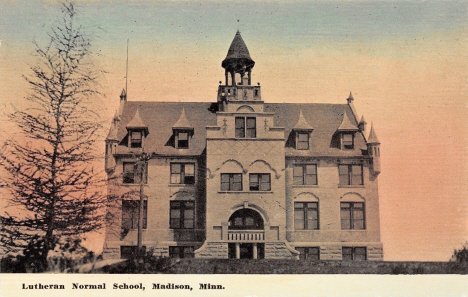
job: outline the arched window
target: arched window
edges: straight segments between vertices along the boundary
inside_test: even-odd
[[[228,230],[260,230],[264,229],[264,224],[263,219],[259,213],[251,209],[240,209],[232,214],[229,220]]]

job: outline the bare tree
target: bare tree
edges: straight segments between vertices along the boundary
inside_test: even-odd
[[[2,171],[2,185],[9,193],[9,207],[3,210],[1,218],[1,243],[4,249],[25,249],[33,241],[37,242],[36,255],[39,261],[45,265],[48,253],[62,236],[74,236],[102,228],[105,211],[106,197],[103,192],[103,180],[98,178],[93,168],[93,161],[97,158],[96,144],[100,127],[97,114],[92,111],[100,94],[98,90],[98,80],[101,72],[95,70],[90,59],[92,55],[90,38],[76,22],[76,12],[73,4],[67,2],[62,5],[62,18],[53,26],[48,34],[49,42],[45,47],[35,43],[36,64],[30,68],[31,74],[23,76],[31,89],[26,99],[26,108],[15,107],[15,111],[9,115],[9,120],[16,124],[18,133],[6,140],[0,152],[0,164]]]

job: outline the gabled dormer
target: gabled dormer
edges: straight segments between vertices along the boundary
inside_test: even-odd
[[[191,139],[194,133],[194,127],[189,121],[185,113],[185,109],[183,108],[180,116],[178,120],[172,127],[174,135],[175,143],[175,148],[180,149],[189,149],[190,145]]]
[[[128,148],[144,148],[144,141],[146,137],[149,133],[148,127],[141,118],[139,108],[137,108],[136,112],[131,120],[126,126],[128,133]]]
[[[350,150],[354,149],[355,145],[355,135],[359,130],[359,128],[354,124],[353,124],[349,118],[348,114],[344,111],[343,119],[340,125],[337,130],[337,134],[338,133],[340,137],[341,149],[344,150]]]
[[[311,134],[314,129],[313,128],[307,121],[304,117],[301,109],[299,116],[299,118],[296,124],[292,129],[293,133],[294,133],[295,143],[295,148],[298,150],[309,150],[311,145]]]

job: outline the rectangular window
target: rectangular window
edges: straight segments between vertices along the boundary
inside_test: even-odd
[[[363,261],[367,260],[367,251],[366,247],[342,247],[342,260],[347,261]]]
[[[221,191],[242,191],[242,174],[238,173],[222,173],[221,176]]]
[[[360,202],[341,202],[341,226],[342,230],[365,230],[365,208],[364,203]]]
[[[170,201],[170,229],[194,229],[194,201]]]
[[[354,134],[352,133],[343,133],[342,136],[342,141],[343,149],[354,149]]]
[[[141,181],[142,174],[143,175],[145,184],[147,183],[148,169],[141,161],[140,163],[134,162],[124,162],[123,165],[123,183],[130,184],[139,184]],[[144,168],[141,167],[144,166]]]
[[[300,252],[300,259],[303,260],[311,260],[316,261],[320,260],[320,251],[319,247],[296,247],[295,249]]]
[[[297,132],[297,138],[296,149],[299,150],[308,150],[309,148],[309,133],[305,132]]]
[[[295,211],[294,209],[295,229],[298,230],[319,230],[319,211],[317,202],[295,202],[294,205]]]
[[[235,137],[238,138],[256,138],[256,118],[254,117],[236,117],[235,120]]]
[[[245,118],[241,117],[236,117],[235,120],[235,137],[238,138],[245,138]]]
[[[169,256],[172,258],[194,258],[194,247],[192,246],[170,246],[169,249]]]
[[[361,165],[339,165],[339,175],[340,185],[363,185],[363,166]]]
[[[120,258],[123,259],[132,259],[137,257],[138,255],[138,247],[136,246],[121,246],[120,249]],[[143,254],[146,254],[146,246],[142,246]]]
[[[298,164],[293,166],[293,184],[296,185],[317,185],[318,183],[317,172],[317,165],[315,164]]]
[[[271,189],[271,179],[270,174],[250,174],[249,177],[249,183],[250,191],[270,191]]]
[[[185,131],[183,132],[178,132],[177,135],[177,144],[176,148],[181,149],[188,149],[189,147],[189,133]]]
[[[132,131],[131,134],[131,148],[141,148],[142,146],[142,132],[140,131]]]
[[[170,183],[173,184],[194,184],[195,182],[195,164],[191,163],[171,163],[171,170]]]
[[[140,200],[122,200],[122,228],[127,230],[136,229],[138,228],[139,214],[139,210]],[[143,229],[147,229],[147,200],[144,200],[143,205]]]

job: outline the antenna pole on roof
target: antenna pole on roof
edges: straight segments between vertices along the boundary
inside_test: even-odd
[[[125,88],[126,96],[128,99],[128,60],[129,44],[129,38],[127,38],[127,52],[126,69],[126,83]]]

